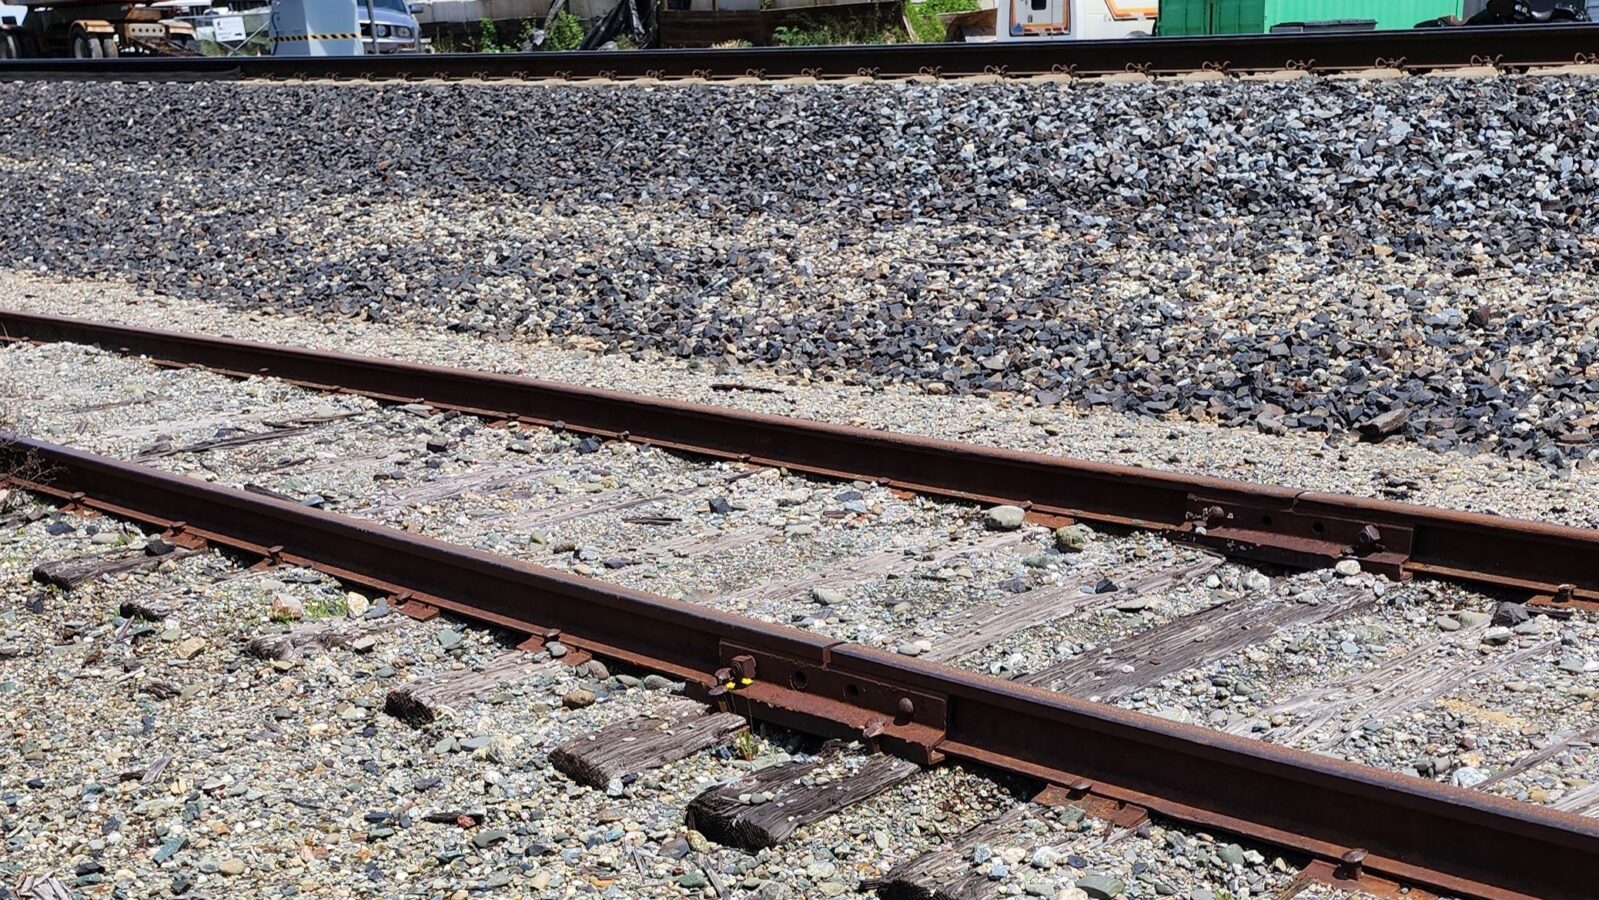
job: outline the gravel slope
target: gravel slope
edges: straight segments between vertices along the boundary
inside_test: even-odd
[[[1081,86],[1014,84],[615,87],[21,84],[0,98],[14,176],[31,187],[0,196],[12,267],[59,274],[122,275],[143,286],[235,305],[271,305],[431,321],[465,331],[589,342],[606,350],[761,363],[783,372],[927,385],[960,392],[1019,391],[1046,401],[1159,415],[1174,410],[1266,429],[1344,430],[1379,418],[1432,448],[1482,447],[1551,464],[1592,453],[1596,408],[1592,292],[1595,82],[1583,77],[1171,83]]]

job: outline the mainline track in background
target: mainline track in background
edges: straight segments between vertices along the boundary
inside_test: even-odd
[[[1581,25],[1435,28],[1371,32],[1159,38],[1039,43],[970,43],[620,51],[312,57],[29,59],[0,62],[0,80],[192,81],[262,79],[294,80],[325,79],[406,80],[431,79],[598,80],[925,78],[1004,76],[1224,73],[1239,74],[1298,70],[1323,74],[1377,68],[1413,72],[1483,67],[1505,70],[1599,63],[1599,23]]]

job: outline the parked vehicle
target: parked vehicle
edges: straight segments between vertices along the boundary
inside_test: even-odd
[[[1590,20],[1584,0],[1488,0],[1481,10],[1467,18],[1464,25],[1506,25],[1585,22]]]
[[[996,0],[994,9],[962,14],[963,26],[972,32],[985,34],[985,40],[1029,42],[1071,40],[1113,39],[1149,35],[1153,33],[1158,7],[1156,0]]]
[[[382,54],[419,52],[420,46],[420,27],[412,9],[405,0],[355,0],[363,47],[368,54],[375,52]]]
[[[0,59],[43,57],[110,58],[125,56],[200,56],[193,25],[173,18],[193,4],[180,1],[106,3],[102,0],[15,0],[14,5],[26,10],[20,19],[10,14],[0,18]]]

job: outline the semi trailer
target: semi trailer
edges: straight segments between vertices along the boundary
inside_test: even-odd
[[[0,59],[67,57],[86,59],[113,58],[123,56],[200,56],[194,25],[174,18],[191,3],[162,0],[158,2],[136,2],[108,3],[103,0],[13,0],[11,5],[23,9],[22,17],[8,14],[0,18]]]

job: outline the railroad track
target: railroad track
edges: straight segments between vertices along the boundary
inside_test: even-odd
[[[80,428],[103,416],[100,439],[150,465],[117,461],[23,437],[11,449],[51,471],[28,485],[71,505],[137,521],[176,547],[224,546],[280,566],[310,566],[425,618],[443,611],[531,635],[531,654],[558,640],[574,663],[590,656],[679,679],[697,699],[742,717],[855,740],[923,765],[958,759],[1054,784],[1045,802],[1075,803],[1115,824],[1158,820],[1231,832],[1308,856],[1304,876],[1378,891],[1391,882],[1469,896],[1580,896],[1599,851],[1599,823],[1581,816],[1583,791],[1554,811],[1124,711],[1086,698],[1137,706],[1173,676],[1247,653],[1267,641],[1369,614],[1381,583],[1360,574],[1322,581],[1294,575],[1217,602],[1204,585],[1248,586],[1260,573],[1209,558],[1207,551],[1314,568],[1353,563],[1397,577],[1441,575],[1496,590],[1515,589],[1579,629],[1596,589],[1592,532],[979,449],[493,376],[8,312],[0,320],[13,341],[75,341],[211,373],[164,372],[141,360],[100,361],[127,367],[114,383],[148,388],[128,398],[63,397]],[[1430,619],[1394,653],[1329,684],[1289,685],[1222,729],[1322,751],[1357,744],[1368,711],[1402,716],[1554,653],[1561,642],[1540,629],[1484,663],[1472,651],[1489,626],[1462,613],[1459,631],[1437,635]],[[213,401],[228,396],[217,373],[252,377],[254,420],[236,408],[161,438],[146,420],[174,379],[207,377]],[[1094,650],[1045,661],[1024,645],[1000,678],[968,672],[974,659],[1037,628]],[[1086,539],[1082,532],[1050,533],[1068,520],[1146,531],[1181,543],[1100,534],[1080,566],[1038,561],[1052,542]],[[947,847],[881,886],[890,897],[971,866]],[[1033,526],[990,521],[948,499],[1029,504]],[[904,582],[960,580],[1005,582],[989,593],[895,594]],[[866,769],[851,802],[912,776],[884,761]],[[1580,743],[1568,737],[1507,762],[1496,784]],[[367,459],[314,449],[344,427],[363,429],[335,446],[369,446]],[[200,460],[216,479],[248,488],[217,488],[151,466],[194,472]],[[477,549],[529,531],[547,531],[540,547]],[[367,395],[332,408],[309,387]],[[739,813],[711,796],[699,808],[705,821]],[[837,491],[795,473],[861,482]],[[687,576],[699,575],[709,594],[682,591]],[[396,472],[394,441],[415,469]],[[918,609],[883,608],[882,593]],[[220,422],[240,427],[199,441]],[[1406,689],[1373,702],[1390,681]],[[771,520],[737,513],[772,507]],[[806,556],[824,542],[843,552]],[[744,554],[751,568],[720,565]]]
[[[1561,26],[1427,29],[1318,35],[1263,35],[1017,44],[921,44],[802,48],[751,48],[739,49],[297,58],[250,57],[89,60],[41,59],[0,62],[0,81],[44,79],[119,80],[355,79],[370,80],[448,79],[576,80],[789,79],[1087,76],[1128,74],[1161,75],[1196,73],[1237,74],[1288,71],[1331,73],[1379,68],[1413,72],[1482,67],[1516,70],[1532,67],[1586,64],[1599,60],[1599,26]]]

